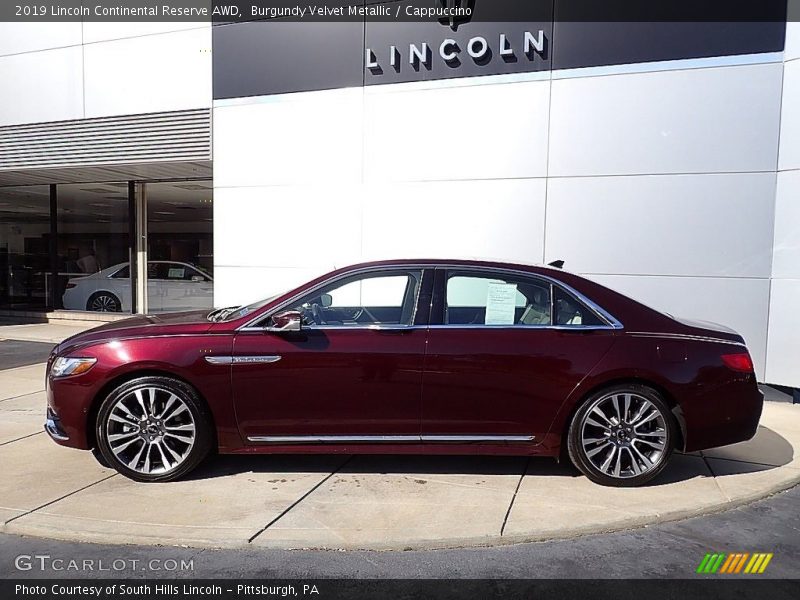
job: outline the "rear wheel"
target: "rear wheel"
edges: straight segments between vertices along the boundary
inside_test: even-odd
[[[86,308],[88,311],[105,312],[121,312],[121,302],[115,295],[109,292],[96,292],[88,299]]]
[[[646,386],[631,384],[613,387],[594,394],[582,405],[573,418],[569,431],[567,443],[570,460],[591,480],[600,484],[619,487],[634,487],[650,481],[664,469],[672,452],[675,438],[674,423],[670,409],[657,392]]]
[[[168,377],[146,376],[124,383],[109,394],[100,407],[97,422],[97,436],[99,452],[109,465],[127,477],[141,482],[169,481],[179,478],[195,468],[209,453],[213,437],[210,418],[195,391],[185,383]]]

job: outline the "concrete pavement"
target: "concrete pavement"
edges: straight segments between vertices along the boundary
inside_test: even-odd
[[[258,578],[274,580],[321,578],[396,579],[481,579],[550,578],[585,579],[625,578],[629,579],[702,578],[717,586],[730,576],[697,575],[696,569],[706,552],[771,552],[775,555],[761,578],[797,578],[800,573],[800,510],[800,486],[749,505],[716,514],[608,534],[590,535],[574,539],[490,547],[432,550],[394,551],[320,551],[253,548],[227,550],[77,543],[0,534],[0,579],[19,578],[216,578],[231,579]],[[23,571],[15,567],[15,558],[23,555]],[[78,568],[64,569],[68,561],[76,561]],[[171,564],[188,566],[170,570],[164,568]],[[737,575],[736,582],[749,576]],[[43,561],[32,557],[49,557]]]
[[[757,436],[747,443],[697,454],[675,456],[667,470],[649,486],[636,489],[615,489],[596,486],[567,466],[549,460],[512,457],[296,456],[213,457],[187,480],[164,484],[137,484],[97,464],[90,453],[58,447],[41,432],[44,411],[43,364],[0,371],[0,462],[5,472],[0,484],[0,531],[69,540],[111,543],[184,545],[196,547],[392,549],[482,546],[558,538],[626,529],[726,510],[790,487],[800,480],[800,406],[768,401]]]
[[[68,337],[98,326],[102,323],[96,321],[72,320],[61,320],[51,323],[20,323],[6,319],[0,321],[0,339],[45,342],[55,344],[59,343]],[[0,363],[0,368],[4,367]]]

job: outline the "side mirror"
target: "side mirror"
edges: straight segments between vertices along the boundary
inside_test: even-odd
[[[201,282],[205,281],[204,277],[197,275],[195,275],[191,277],[191,281],[194,282]]]
[[[272,326],[268,328],[268,331],[275,332],[297,332],[301,330],[302,314],[298,311],[290,311],[292,310],[282,312],[271,317]]]
[[[324,293],[320,295],[320,303],[323,308],[329,308],[332,304],[333,299],[331,295],[332,294]]]

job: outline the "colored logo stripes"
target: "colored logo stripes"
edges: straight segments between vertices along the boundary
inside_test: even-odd
[[[707,553],[697,568],[696,572],[700,574],[757,574],[764,573],[767,566],[773,557],[773,553]]]

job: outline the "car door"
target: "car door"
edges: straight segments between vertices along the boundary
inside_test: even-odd
[[[427,310],[417,314],[416,307],[424,288],[431,285],[422,269],[367,270],[339,277],[303,294],[274,311],[297,310],[303,315],[300,332],[287,333],[268,331],[271,316],[239,331],[234,340],[232,376],[235,407],[241,433],[250,443],[311,442],[365,442],[418,441],[420,432],[421,393]],[[424,306],[429,305],[429,291]]]
[[[546,279],[522,273],[481,269],[437,269],[424,376],[422,435],[427,440],[447,439],[451,441],[542,441],[558,409],[571,391],[609,349],[614,339],[614,328],[570,293]]]

